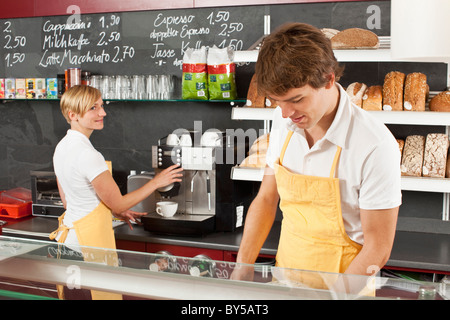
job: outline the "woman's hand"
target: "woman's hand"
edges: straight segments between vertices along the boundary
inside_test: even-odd
[[[181,179],[183,175],[181,172],[184,170],[178,165],[180,164],[175,164],[165,169],[159,173],[151,180],[155,185],[157,189],[171,184],[175,182],[181,182]]]
[[[132,223],[129,221],[136,222],[137,224],[141,224],[139,220],[138,222],[136,219],[141,217],[147,214],[148,213],[137,212],[130,210],[126,210],[126,211],[119,213],[113,213],[113,215],[117,218],[126,222],[129,226],[131,230],[133,230]]]

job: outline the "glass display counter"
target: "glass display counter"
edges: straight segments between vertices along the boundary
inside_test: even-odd
[[[43,287],[42,294],[34,292],[33,296],[51,297],[46,289],[63,285],[68,289],[76,289],[97,290],[142,299],[213,300],[239,300],[348,299],[448,299],[450,288],[443,283],[429,283],[387,278],[376,276],[359,276],[279,268],[268,264],[248,265],[212,260],[205,256],[199,256],[192,258],[173,256],[165,252],[153,254],[121,250],[109,250],[85,247],[67,247],[51,242],[0,236],[0,278],[26,282],[38,283]],[[13,290],[9,287],[2,290],[0,296],[7,299],[27,299],[29,293],[25,292],[21,295],[13,294]]]

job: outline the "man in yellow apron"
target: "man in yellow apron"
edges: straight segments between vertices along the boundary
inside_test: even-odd
[[[275,219],[278,202],[283,215],[282,226],[276,261],[278,267],[316,271],[371,275],[375,265],[380,268],[388,261],[394,238],[398,209],[401,203],[400,172],[400,154],[396,140],[384,125],[353,104],[343,88],[337,83],[343,71],[335,59],[330,41],[317,29],[304,23],[286,24],[265,39],[256,64],[256,77],[260,93],[273,99],[278,105],[275,110],[267,156],[267,165],[261,187],[247,214],[244,232],[237,259],[240,263],[254,263]],[[239,278],[245,276],[236,272],[232,277]]]
[[[94,130],[102,130],[104,117],[106,116],[100,91],[90,86],[79,85],[72,87],[65,92],[60,101],[62,114],[70,125],[66,135],[56,146],[53,161],[54,168],[58,183],[59,192],[66,211],[59,219],[59,228],[53,232],[50,237],[76,251],[79,245],[84,246],[81,250],[85,261],[105,263],[115,266],[118,262],[115,252],[115,240],[112,225],[112,212],[117,217],[129,223],[139,217],[146,214],[128,210],[146,198],[157,189],[181,180],[181,169],[177,165],[167,168],[142,187],[123,196],[111,173],[111,164],[106,162],[103,156],[92,145],[89,139]],[[91,291],[92,299],[122,299],[120,294],[95,291]]]

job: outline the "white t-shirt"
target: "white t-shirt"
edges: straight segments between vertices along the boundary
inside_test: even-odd
[[[68,227],[73,227],[73,222],[82,218],[94,210],[99,205],[100,201],[91,183],[94,178],[108,169],[107,165],[103,156],[92,145],[90,141],[85,135],[78,131],[69,129],[65,137],[60,141],[56,147],[53,158],[54,171],[65,195],[67,207],[63,222]],[[74,230],[72,228],[69,232],[65,243],[78,245],[78,241]]]
[[[394,137],[385,125],[351,102],[349,97],[339,84],[340,100],[337,112],[334,120],[324,137],[315,143],[310,149],[303,130],[299,128],[288,118],[282,118],[280,107],[275,108],[269,146],[266,159],[268,165],[272,168],[280,156],[281,150],[289,130],[294,132],[286,150],[282,165],[295,173],[314,176],[329,177],[333,160],[338,146],[342,147],[336,177],[340,179],[341,204],[345,230],[351,239],[360,244],[364,243],[360,217],[360,209],[372,210],[393,208],[401,205],[401,187],[400,154],[398,144]]]

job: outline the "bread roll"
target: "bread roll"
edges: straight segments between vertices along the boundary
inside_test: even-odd
[[[404,146],[405,141],[402,139],[396,139],[399,146],[400,155],[402,156],[403,152]]]
[[[265,106],[265,97],[263,96],[258,95],[257,85],[256,81],[256,77],[254,74],[253,76],[250,83],[248,91],[247,96],[246,106],[249,107],[260,108],[264,108]]]
[[[403,111],[403,94],[404,90],[405,74],[397,71],[389,72],[385,77],[383,88],[383,110],[390,111]]]
[[[381,111],[382,109],[382,86],[377,85],[375,86],[371,86],[368,88],[363,96],[362,101],[362,107],[364,110],[375,111]]]
[[[367,87],[365,84],[357,82],[353,82],[355,83],[350,84],[347,89],[346,91],[350,98],[352,102],[361,108],[362,106],[362,99]]]
[[[450,112],[450,91],[445,91],[440,93],[435,96],[430,100],[429,107],[430,111],[446,112]]]
[[[438,133],[431,133],[427,135],[426,140],[424,155],[423,168],[423,176],[429,177],[444,178],[446,173],[447,156],[449,145],[449,139],[446,134]]]
[[[428,94],[427,78],[425,74],[415,72],[417,73],[411,73],[406,76],[405,84],[404,89],[404,110],[409,111],[425,111],[425,105]]]
[[[401,174],[404,176],[422,176],[422,169],[424,153],[425,141],[425,137],[420,135],[411,135],[406,138],[405,144],[403,150],[403,156],[401,162]]]
[[[379,41],[378,36],[374,33],[368,30],[357,28],[344,29],[346,30],[341,31],[331,38],[332,48],[335,49],[375,49],[379,47]]]

